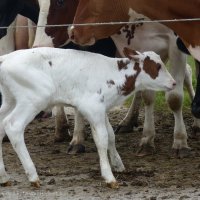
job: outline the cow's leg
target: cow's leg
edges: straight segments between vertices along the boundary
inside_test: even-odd
[[[29,48],[28,43],[29,39],[28,38],[28,28],[16,28],[15,37],[15,49],[17,50],[21,49],[25,49]],[[28,24],[28,19],[26,17],[19,15],[18,15],[16,19],[16,26],[27,26]]]
[[[175,52],[174,47],[170,52],[170,59],[171,65],[170,72],[176,81],[176,86],[174,90],[167,92],[166,93],[166,98],[169,105],[174,115],[175,122],[174,131],[174,140],[172,148],[178,157],[182,157],[189,153],[189,148],[187,142],[187,135],[186,128],[184,123],[182,114],[183,92],[183,86],[185,75],[186,60],[186,56],[177,49]]]
[[[142,99],[141,97],[141,93],[140,91],[136,93],[132,101],[131,105],[127,114],[124,119],[120,122],[116,130],[115,129],[115,133],[133,132],[134,127],[138,127],[138,120],[139,112],[141,104]]]
[[[2,123],[5,118],[11,111],[13,109],[14,103],[11,99],[6,99],[6,98],[5,94],[3,98],[3,103],[0,109],[0,184],[3,186],[9,186],[11,182],[9,181],[9,177],[5,170],[4,161],[3,162],[2,147],[2,141],[5,135],[5,131],[3,127],[3,123]]]
[[[41,186],[40,185],[38,174],[37,175],[36,169],[31,159],[25,144],[24,139],[24,130],[27,125],[32,121],[38,112],[32,107],[31,108],[30,104],[26,104],[26,109],[24,109],[24,103],[22,104],[17,104],[16,106],[10,114],[3,120],[3,124],[5,131],[8,136],[10,141],[20,160],[22,164],[26,174],[32,186],[37,187]]]
[[[74,130],[72,141],[71,140],[70,145],[67,152],[68,152],[68,154],[84,153],[85,151],[85,146],[83,144],[85,138],[84,129],[85,126],[84,119],[81,113],[77,111],[76,107],[75,109]]]
[[[197,80],[196,91],[195,96],[193,100],[191,108],[192,112],[192,113],[196,118],[200,118],[200,69],[199,71],[200,66],[200,62],[196,61],[196,63],[195,63],[198,70],[196,71],[198,71],[197,75],[198,73]]]
[[[140,142],[139,148],[137,152],[138,157],[139,156],[143,156],[148,155],[154,153],[155,149],[154,142],[155,133],[154,118],[154,106],[155,92],[153,91],[145,91],[141,93],[144,101],[145,107],[145,114],[143,130],[142,138]]]
[[[108,134],[108,150],[110,158],[111,164],[113,168],[113,170],[118,171],[116,172],[121,172],[125,170],[125,168],[119,155],[116,149],[115,142],[115,135],[112,127],[109,121],[108,117],[106,117],[106,122]]]
[[[184,81],[184,85],[187,89],[188,92],[191,99],[191,101],[193,101],[195,94],[194,89],[192,83],[192,71],[191,67],[187,64],[186,68],[186,72]],[[200,119],[195,117],[193,117],[194,120],[193,125],[193,130],[191,135],[189,136],[192,138],[198,139],[197,138],[199,137],[200,131]],[[196,74],[198,77],[198,69],[196,69]],[[197,68],[198,68],[197,64],[196,67]]]
[[[56,106],[55,121],[55,142],[60,142],[64,141],[64,140],[69,138],[69,128],[68,121],[67,121],[63,106]]]

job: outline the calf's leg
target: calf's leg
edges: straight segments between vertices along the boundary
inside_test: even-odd
[[[107,116],[106,117],[106,123],[108,134],[108,151],[110,158],[111,164],[114,170],[114,171],[121,172],[125,170],[125,168],[119,155],[116,149],[115,142],[115,135],[112,127]]]
[[[100,162],[101,174],[102,176],[105,180],[108,186],[109,187],[114,188],[118,188],[119,186],[112,172],[107,153],[108,153],[108,132],[106,126],[106,114],[104,108],[102,108],[102,105],[95,105],[95,101],[93,104],[92,102],[93,107],[92,109],[90,105],[80,105],[79,109],[81,112],[89,122],[91,126],[93,138],[95,142],[99,156]]]
[[[9,101],[9,99],[6,99],[4,95],[3,100],[4,98],[3,102],[4,102],[1,107],[0,110],[0,184],[3,186],[9,186],[10,184],[9,177],[6,171],[5,172],[4,160],[3,162],[2,147],[2,141],[5,135],[5,131],[3,125],[3,121],[8,114],[13,108],[14,104],[15,106],[14,102]],[[13,105],[13,106],[9,106],[12,105]]]
[[[38,187],[40,186],[38,174],[37,175],[36,169],[29,154],[24,141],[24,130],[30,121],[32,121],[38,112],[32,107],[28,103],[25,110],[24,107],[24,102],[22,106],[22,104],[17,104],[16,106],[10,114],[3,120],[3,124],[5,131],[8,136],[10,141],[20,160],[22,164],[26,174],[27,175],[29,180],[33,186]]]

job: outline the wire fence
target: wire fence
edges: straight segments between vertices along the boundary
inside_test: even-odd
[[[143,20],[139,19],[137,20],[125,22],[108,22],[94,23],[90,23],[72,24],[63,24],[45,25],[33,25],[30,27],[36,28],[49,27],[49,28],[56,27],[61,27],[78,26],[102,26],[119,25],[128,25],[142,23],[167,23],[184,22],[191,22],[200,21],[200,18],[190,18],[186,19],[175,19],[157,20]],[[20,26],[13,25],[9,26],[0,26],[0,29],[11,28],[27,28],[31,26],[25,25],[27,26]]]

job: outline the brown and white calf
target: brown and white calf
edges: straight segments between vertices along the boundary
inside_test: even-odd
[[[0,109],[0,183],[8,185],[9,178],[4,166],[2,155],[2,140],[5,134],[7,134],[13,147],[22,163],[29,180],[34,186],[39,187],[39,178],[24,142],[24,130],[40,111],[56,105],[70,105],[76,108],[89,122],[91,127],[94,140],[96,144],[100,159],[101,174],[110,187],[118,187],[116,180],[112,173],[107,154],[108,150],[111,164],[116,171],[124,171],[124,166],[118,153],[115,147],[115,136],[112,127],[109,122],[106,112],[112,107],[120,104],[132,94],[137,91],[146,89],[167,91],[173,89],[176,83],[165,67],[159,56],[153,52],[147,52],[141,53],[128,49],[124,49],[125,55],[129,58],[111,58],[98,54],[67,49],[67,50],[43,47],[32,49],[16,51],[7,55],[0,57],[0,85],[3,96],[3,103]]]

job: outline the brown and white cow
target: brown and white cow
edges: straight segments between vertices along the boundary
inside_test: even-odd
[[[149,1],[145,0],[117,0],[119,1],[112,0],[108,1],[104,0],[101,1],[97,0],[80,0],[79,3],[74,20],[74,24],[79,23],[104,22],[109,22],[113,21],[116,22],[123,21],[125,22],[129,20],[129,12],[131,8],[138,13],[142,14],[152,19],[164,20],[169,19],[177,19],[200,18],[200,0],[194,0],[187,1],[177,0],[172,1],[160,0],[153,0]],[[191,22],[186,21],[180,22],[169,22],[163,23],[167,26],[173,30],[181,37],[189,51],[196,59],[200,61],[200,20]],[[73,40],[78,43],[83,45],[87,43],[92,43],[96,40],[104,38],[109,36],[115,33],[120,29],[122,25],[116,25],[114,26],[78,26],[74,27],[72,34]]]

